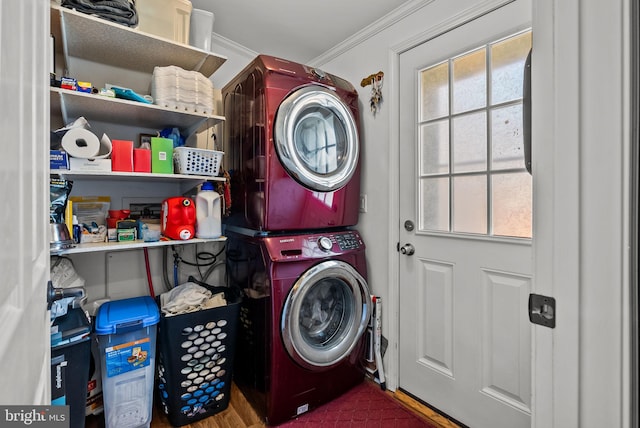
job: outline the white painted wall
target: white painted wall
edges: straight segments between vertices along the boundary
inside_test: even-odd
[[[214,32],[212,35],[212,46],[211,51],[223,56],[227,57],[227,60],[210,78],[216,88],[221,88],[240,72],[245,66],[259,54],[245,47]]]

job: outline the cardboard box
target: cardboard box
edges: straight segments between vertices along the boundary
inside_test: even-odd
[[[112,140],[112,151],[111,155],[112,163],[112,171],[132,172],[134,171],[133,148],[134,144],[133,141],[123,140]]]
[[[111,159],[90,159],[76,158],[70,157],[69,160],[70,170],[75,171],[108,172],[112,171],[111,165],[112,167]]]
[[[151,152],[152,157],[151,164],[151,173],[157,173],[171,174],[174,172],[173,167],[173,140],[167,138],[153,137],[151,140]]]
[[[134,172],[139,172],[150,173],[152,169],[151,164],[151,150],[145,149],[136,148],[133,150],[134,168]]]
[[[69,170],[69,160],[68,156],[66,152],[61,150],[50,150],[50,170]]]
[[[119,228],[117,229],[116,230],[116,240],[119,242],[132,242],[136,240],[136,228],[129,228],[125,229]]]

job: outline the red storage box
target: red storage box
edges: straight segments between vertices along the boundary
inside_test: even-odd
[[[151,173],[151,149],[143,149],[137,148],[133,150],[133,154],[134,172],[140,172]]]
[[[134,144],[133,141],[123,140],[112,140],[112,151],[111,155],[112,163],[112,171],[134,172],[133,148]]]

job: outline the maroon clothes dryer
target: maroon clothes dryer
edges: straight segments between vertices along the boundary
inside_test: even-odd
[[[313,230],[356,225],[358,221],[360,180],[359,156],[360,152],[358,94],[350,83],[338,77],[314,68],[270,56],[260,55],[222,89],[225,118],[225,164],[231,175],[232,204],[230,217],[225,223],[260,231],[280,231]]]
[[[244,299],[241,305],[234,369],[234,381],[254,407],[267,423],[275,425],[316,408],[343,393],[364,380],[364,334],[371,315],[371,298],[366,280],[365,246],[357,230],[343,230],[330,232],[257,236],[249,236],[227,231],[227,274],[230,285],[241,287],[244,291]]]

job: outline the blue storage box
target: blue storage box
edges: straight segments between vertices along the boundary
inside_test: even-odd
[[[50,170],[69,170],[69,160],[68,156],[66,152],[61,150],[50,150]]]
[[[106,302],[101,305],[96,316],[95,329],[98,340],[101,365],[105,423],[107,428],[150,427],[152,413],[156,342],[156,326],[160,318],[158,308],[154,300],[148,296]]]

